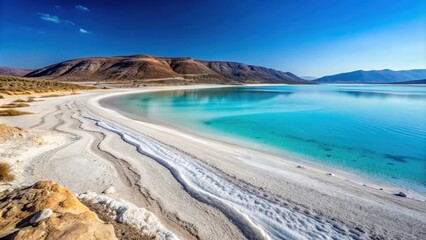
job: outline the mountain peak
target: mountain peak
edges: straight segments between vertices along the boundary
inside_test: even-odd
[[[56,79],[66,81],[95,81],[102,81],[115,80],[132,81],[136,80],[163,83],[165,82],[169,84],[179,80],[179,83],[215,83],[228,84],[251,83],[310,83],[302,79],[291,73],[258,66],[248,65],[243,63],[219,61],[215,61],[195,60],[189,57],[159,57],[142,54],[135,55],[107,57],[91,57],[66,61],[48,66],[34,71],[26,75],[28,77],[42,77],[48,79]]]
[[[360,70],[332,75],[327,76],[316,79],[314,82],[319,83],[388,83],[406,81],[413,80],[426,79],[426,69],[420,69],[406,70],[396,71],[389,69],[384,69],[382,70],[372,70],[368,71]]]

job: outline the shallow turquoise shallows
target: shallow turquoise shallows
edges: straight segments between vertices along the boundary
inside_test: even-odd
[[[211,89],[170,91],[120,96],[109,100],[115,107],[125,112],[184,129],[197,134],[229,142],[241,144],[264,151],[271,151],[281,154],[288,154],[311,161],[347,170],[392,184],[425,193],[426,189],[426,86],[356,85],[321,85],[319,86],[287,86],[235,87]]]

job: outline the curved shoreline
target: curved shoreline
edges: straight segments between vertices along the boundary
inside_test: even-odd
[[[91,92],[48,100],[35,104],[34,110],[41,112],[32,116],[21,116],[18,121],[11,119],[6,123],[27,127],[34,125],[35,119],[43,119],[36,128],[75,134],[72,142],[63,148],[50,153],[33,164],[34,170],[34,178],[51,178],[79,193],[87,191],[101,192],[108,186],[113,185],[117,191],[113,196],[124,199],[138,206],[146,208],[158,216],[162,224],[180,237],[186,239],[243,239],[247,237],[235,223],[231,222],[221,209],[199,201],[191,195],[169,170],[151,157],[141,154],[135,146],[123,140],[119,135],[97,125],[95,121],[83,117],[86,111],[98,120],[123,125],[137,136],[147,136],[155,140],[154,147],[165,146],[184,156],[189,156],[188,163],[198,163],[221,178],[243,190],[250,195],[259,197],[268,203],[273,203],[291,212],[311,217],[317,221],[332,226],[333,231],[343,232],[348,236],[364,238],[382,237],[390,239],[396,238],[417,239],[425,238],[426,227],[426,203],[411,199],[397,197],[382,191],[350,182],[338,175],[334,177],[326,175],[329,171],[304,164],[304,168],[297,168],[297,164],[272,155],[208,139],[204,139],[151,123],[146,123],[127,118],[111,110],[102,107],[96,102],[102,98],[118,94],[126,94],[139,91],[189,88],[194,86],[164,87],[144,89],[119,89]]]
[[[301,176],[294,176],[300,174],[305,175],[297,185],[310,185],[312,180],[318,184],[317,180],[326,184],[321,186],[322,190],[326,190],[328,188],[333,188],[337,186],[344,189],[343,192],[344,195],[349,193],[351,195],[355,192],[368,199],[371,196],[364,196],[372,194],[377,198],[385,198],[391,202],[399,204],[402,201],[406,201],[409,199],[403,200],[388,193],[383,192],[378,189],[374,189],[358,184],[348,182],[347,179],[337,179],[340,177],[334,177],[326,176],[327,171],[320,169],[315,169],[308,167],[302,170],[296,168],[296,164],[291,162],[279,163],[287,166],[285,171],[281,167],[276,168],[262,164],[257,161],[252,162],[252,161],[245,159],[237,159],[238,164],[242,163],[250,166],[241,166],[243,169],[254,165],[257,171],[273,173],[283,176],[283,173],[293,175],[296,179]],[[188,149],[188,147],[184,147],[180,144],[174,144],[167,140],[168,137],[160,136],[165,134],[168,136],[172,135],[176,137],[182,138],[186,141],[202,145],[208,145],[211,149],[224,148],[230,148],[232,152],[241,150],[250,152],[250,154],[265,155],[249,149],[238,149],[238,147],[208,139],[200,139],[199,137],[186,134],[174,129],[170,129],[163,126],[134,120],[118,114],[119,118],[134,123],[133,129],[138,126],[147,130],[147,128],[151,129],[154,133],[147,131],[143,131],[144,134],[148,134],[150,136],[155,136],[154,138],[171,145],[179,149]],[[227,167],[223,168],[222,163],[215,165],[215,161],[207,161],[202,159],[208,164],[218,168],[219,169],[227,169],[224,171],[228,171]],[[95,105],[98,109],[103,107],[99,106],[98,100],[108,96],[104,96],[91,100],[91,104]],[[230,175],[246,180],[247,176],[241,176],[235,172]],[[305,205],[306,201],[295,200],[291,198],[289,200]],[[262,156],[263,159],[270,158],[276,158],[276,156],[266,155],[268,156]],[[103,109],[112,113],[114,113],[117,117],[117,112],[109,109]],[[422,202],[418,203],[420,208],[414,207],[414,209],[422,209]],[[189,150],[190,153],[199,156],[198,153]],[[229,150],[223,152],[230,154]],[[209,152],[206,148],[203,152]],[[202,152],[200,156],[206,156]],[[288,169],[289,166],[296,169]],[[254,185],[260,185],[254,181]],[[131,90],[129,93],[138,91]],[[346,212],[347,208],[342,211]],[[272,161],[276,165],[276,161]],[[288,176],[284,179],[288,180]]]
[[[161,89],[159,90],[139,90],[108,95],[96,99],[96,106],[106,109],[111,110],[115,113],[127,118],[145,123],[174,135],[191,136],[188,138],[196,138],[206,142],[212,141],[231,146],[247,149],[276,157],[294,164],[303,165],[303,167],[314,168],[318,169],[322,171],[331,173],[353,183],[379,190],[391,194],[395,194],[401,191],[407,194],[409,199],[410,198],[421,201],[426,201],[426,194],[403,186],[390,184],[381,179],[377,179],[371,176],[365,175],[360,175],[356,170],[346,169],[343,167],[337,167],[330,164],[324,164],[307,159],[302,156],[271,147],[270,151],[264,151],[260,149],[263,145],[256,143],[256,147],[250,147],[251,142],[248,140],[241,140],[236,137],[228,136],[223,140],[219,139],[219,134],[198,134],[197,132],[189,130],[188,129],[159,122],[154,119],[150,119],[136,115],[126,111],[119,109],[115,106],[109,105],[109,100],[118,96],[144,93],[160,91],[173,91],[173,89]],[[182,87],[178,90],[202,89],[211,88],[234,87],[236,86],[191,86],[189,87]],[[271,86],[269,85],[259,85],[262,86]]]

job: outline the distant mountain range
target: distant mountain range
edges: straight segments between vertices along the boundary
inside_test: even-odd
[[[0,75],[11,76],[23,76],[31,72],[32,71],[34,71],[34,69],[24,69],[18,68],[4,67],[0,67]]]
[[[311,81],[317,79],[318,79],[318,77],[308,76],[300,76],[301,78],[306,80]]]
[[[347,84],[360,83],[370,84],[379,83],[422,84],[426,77],[426,69],[421,69],[394,71],[390,69],[365,71],[361,70],[316,78],[308,76],[299,77],[289,72],[285,72],[263,67],[234,62],[197,60],[187,57],[158,57],[146,55],[132,55],[128,56],[106,57],[95,57],[70,60],[51,65],[37,70],[4,67],[0,67],[0,75],[22,76],[63,81],[107,81],[122,82],[136,81],[140,83],[165,84],[194,84],[199,83],[222,84],[269,83],[304,84],[327,83],[343,83]]]
[[[415,80],[426,79],[426,69],[404,70],[400,71],[396,71],[385,69],[386,70],[381,70],[363,71],[361,70],[322,77],[315,80],[312,82],[319,83],[389,83]]]
[[[409,81],[395,82],[391,84],[426,84],[426,79],[423,79],[419,80],[413,80]]]
[[[95,57],[78,59],[66,61],[48,66],[34,71],[27,74],[26,77],[50,79],[65,81],[121,81],[128,80],[132,81],[136,80],[149,83],[166,83],[170,84],[189,83],[209,83],[228,84],[251,83],[277,83],[300,84],[311,83],[289,72],[285,72],[263,67],[234,62],[211,61],[197,60],[185,57],[157,57],[146,55],[132,55],[130,56],[104,57]]]

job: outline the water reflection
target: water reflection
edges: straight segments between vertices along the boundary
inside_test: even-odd
[[[219,88],[215,89],[203,89],[183,90],[173,91],[155,92],[148,95],[146,94],[135,96],[128,99],[148,103],[150,100],[155,101],[162,99],[165,101],[169,101],[175,104],[179,104],[191,102],[195,102],[199,104],[206,104],[227,102],[240,103],[252,103],[254,97],[258,101],[263,101],[272,99],[278,97],[284,97],[292,95],[294,91],[273,91],[250,88],[252,89],[236,88]]]
[[[393,98],[401,98],[405,99],[422,100],[426,99],[426,94],[421,93],[417,92],[404,92],[400,93],[390,92],[380,92],[368,91],[348,90],[340,90],[337,92],[344,94],[354,97],[359,98],[378,98],[382,99]]]
[[[168,91],[129,95],[119,97],[119,108],[134,114],[166,124],[183,128],[212,138],[246,140],[251,144],[280,150],[302,156],[315,161],[358,171],[363,174],[385,179],[396,178],[391,182],[426,191],[426,181],[424,170],[426,166],[425,151],[425,114],[426,87],[407,87],[378,85],[366,86],[321,85],[317,86],[229,87],[223,88]],[[391,98],[399,101],[387,101]]]

